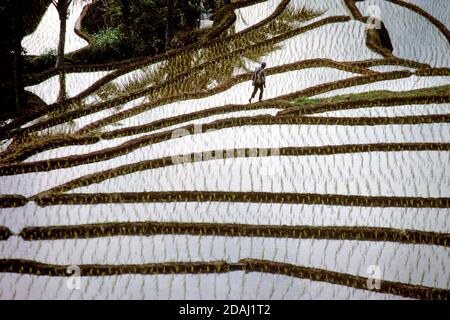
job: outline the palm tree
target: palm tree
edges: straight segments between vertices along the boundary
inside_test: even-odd
[[[66,32],[66,28],[68,13],[69,6],[72,0],[52,0],[53,4],[57,10],[60,22],[59,38],[56,63],[55,67],[60,68],[63,66],[64,62],[65,36]]]
[[[66,29],[67,20],[69,12],[69,8],[70,4],[74,1],[80,1],[78,0],[52,0],[53,4],[57,10],[60,22],[59,38],[57,52],[56,63],[55,68],[60,69],[63,67],[64,63],[65,43]],[[59,93],[58,101],[66,100],[66,76],[64,70],[59,73],[60,92]]]

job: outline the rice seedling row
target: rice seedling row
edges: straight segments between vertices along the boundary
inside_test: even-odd
[[[41,207],[30,201],[25,207],[5,208],[0,216],[0,224],[9,228],[14,234],[18,234],[24,228],[30,226],[92,224],[126,221],[133,221],[138,222],[147,221],[201,223],[248,224],[283,225],[340,226],[379,227],[384,228],[407,229],[447,233],[450,227],[447,217],[447,209],[429,208],[399,208],[345,207],[322,205],[278,204],[226,203],[217,202],[203,203],[181,202],[170,203],[106,204],[71,206],[59,206]]]
[[[385,207],[442,208],[450,208],[450,198],[443,197],[439,198],[409,197],[371,196],[316,194],[282,193],[256,192],[187,191],[169,191],[167,192],[145,192],[123,193],[114,193],[78,194],[74,193],[68,194],[43,194],[30,198],[40,206],[59,205],[75,205],[84,204],[117,203],[158,202],[166,203],[175,202],[240,202],[273,203],[318,204],[346,206]]]
[[[71,66],[28,76],[25,83],[51,105],[2,123],[0,157],[0,296],[4,298],[112,298],[116,297],[153,298],[314,298],[449,299],[448,242],[450,228],[448,187],[449,120],[448,20],[440,4],[422,3],[417,0],[367,1],[239,0],[218,9],[213,27],[193,33],[194,44],[152,57],[131,59],[118,63]],[[267,88],[264,102],[247,104],[252,68],[260,61],[267,61]],[[58,102],[45,92],[60,71],[67,76],[69,98]],[[67,266],[75,263],[81,267],[83,288],[76,292],[66,291]],[[382,268],[381,290],[370,290],[368,283],[368,265],[377,265]],[[384,30],[368,30],[372,4],[381,7]],[[392,40],[392,48],[383,41],[386,31]],[[74,78],[81,83],[76,88],[69,85]]]
[[[117,223],[110,223],[86,225],[64,226],[25,227],[18,235],[26,241],[68,239],[80,239],[115,236],[142,236],[165,235],[188,235],[209,236],[244,237],[302,238],[321,239],[396,242],[405,243],[450,246],[450,234],[439,233],[414,230],[403,230],[388,228],[378,228],[346,226],[336,227],[288,226],[279,226],[205,223],[151,222],[121,222]],[[0,240],[7,240],[12,234],[10,229],[0,226]]]
[[[80,265],[80,276],[106,276],[126,274],[173,274],[188,273],[192,274],[217,273],[236,271],[270,273],[286,275],[291,277],[295,277],[349,286],[355,288],[368,290],[367,284],[368,278],[356,276],[324,270],[292,265],[290,264],[264,260],[248,259],[243,259],[235,263],[228,263],[223,261],[201,262],[191,262],[187,263],[179,262],[172,262],[157,264],[135,265]],[[27,274],[32,274],[44,276],[68,276],[66,270],[68,266],[53,265],[41,263],[34,261],[6,259],[0,260],[0,272],[5,272]],[[381,287],[378,292],[393,294],[419,299],[448,299],[450,292],[449,290],[426,287],[387,281],[383,281]]]
[[[179,139],[185,136],[191,136],[205,134],[220,130],[236,127],[280,125],[322,125],[361,126],[400,125],[427,124],[448,123],[449,119],[448,115],[415,116],[409,117],[361,118],[350,117],[346,118],[312,117],[302,117],[284,116],[280,117],[268,116],[261,116],[233,118],[215,121],[211,123],[204,124],[201,131],[196,125],[189,125],[176,129],[153,134],[127,141],[117,146],[85,154],[64,157],[60,158],[37,161],[31,161],[23,163],[8,163],[0,164],[0,176],[30,172],[45,171],[64,168],[108,160],[133,152],[141,148],[166,141]],[[20,154],[19,161],[21,157],[29,156],[46,150],[41,146],[34,149],[30,148],[28,153]],[[97,142],[95,138],[90,140],[83,138],[82,142]]]

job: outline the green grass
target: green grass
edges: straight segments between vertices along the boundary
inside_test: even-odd
[[[424,95],[428,94],[431,95],[444,94],[450,92],[450,85],[441,86],[429,88],[398,92],[385,90],[377,91],[373,91],[361,93],[341,95],[333,97],[324,98],[316,99],[310,99],[306,97],[301,97],[294,99],[293,103],[298,106],[309,105],[317,105],[325,103],[337,103],[346,101],[369,100],[394,97],[400,95],[403,97],[411,97]]]

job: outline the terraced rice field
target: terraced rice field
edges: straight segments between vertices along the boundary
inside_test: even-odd
[[[49,106],[44,110],[6,122],[0,129],[0,299],[449,299],[450,289],[450,82],[449,4],[447,0],[369,1],[337,0],[273,0],[261,1],[235,0],[226,12],[226,27],[219,35],[199,44],[163,55],[117,64],[73,67],[66,73],[67,99],[59,102],[59,75],[52,71],[30,80],[28,89],[41,97]],[[58,22],[52,5],[35,32],[26,38],[23,45],[33,54],[43,54],[54,42]],[[252,71],[262,61],[267,62],[267,84],[264,101],[249,104]],[[394,46],[390,53],[368,31],[367,18],[375,6]],[[69,29],[67,52],[78,49],[86,44]],[[81,11],[79,3],[68,20],[73,25]]]

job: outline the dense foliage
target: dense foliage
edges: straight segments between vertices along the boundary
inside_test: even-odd
[[[49,5],[53,4],[57,8],[60,19],[67,16],[68,5],[73,1],[67,0],[34,0],[29,3],[29,7],[25,8],[21,6],[19,1],[11,0],[3,0],[0,5],[0,27],[2,31],[0,38],[0,87],[1,103],[5,106],[2,111],[11,111],[20,109],[25,103],[23,99],[24,94],[22,79],[25,74],[41,72],[56,65],[61,68],[64,63],[100,63],[120,60],[135,57],[154,55],[165,51],[171,48],[185,46],[193,39],[188,36],[192,30],[198,27],[201,12],[211,11],[220,5],[221,0],[100,0],[91,5],[83,22],[82,28],[91,36],[92,40],[91,46],[74,55],[67,55],[63,58],[64,43],[58,45],[58,52],[47,52],[37,57],[28,57],[21,47],[21,42],[24,36],[34,31]],[[61,28],[60,32],[65,33],[65,29]]]
[[[105,0],[94,5],[86,22],[83,26],[87,32],[93,35],[94,40],[93,44],[94,54],[102,60],[114,60],[136,56],[142,56],[160,53],[173,46],[172,40],[174,36],[193,29],[197,27],[202,9],[200,0],[183,1],[151,0],[133,0],[129,1],[119,0]],[[169,6],[173,8],[169,11]],[[166,29],[168,25],[170,30]]]

